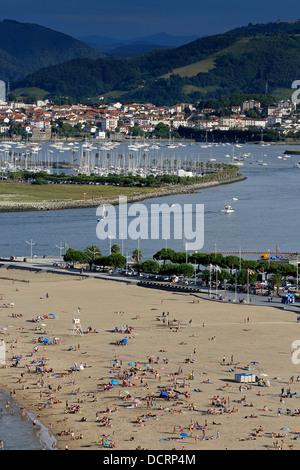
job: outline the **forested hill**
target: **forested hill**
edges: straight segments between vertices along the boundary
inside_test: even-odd
[[[138,57],[127,59],[117,59],[109,58],[93,60],[89,59],[77,59],[55,66],[45,68],[28,76],[22,81],[15,83],[14,87],[36,87],[44,89],[51,95],[66,95],[78,99],[106,94],[120,100],[124,103],[135,101],[152,102],[157,105],[171,104],[177,101],[193,101],[203,98],[215,98],[227,93],[265,93],[266,86],[270,94],[279,89],[290,89],[292,81],[300,78],[300,21],[271,23],[266,25],[250,25],[235,29],[226,33],[201,38],[186,45],[169,50],[156,50]]]
[[[50,65],[62,63],[76,58],[85,57],[97,59],[104,56],[93,48],[67,35],[39,25],[26,23],[22,23],[12,20],[2,20],[0,23],[0,79],[6,81],[15,81],[25,77],[28,74]]]

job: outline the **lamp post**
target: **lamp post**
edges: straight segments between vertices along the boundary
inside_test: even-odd
[[[31,249],[31,262],[32,260],[32,248],[35,244],[36,243],[32,242],[32,238],[30,242],[26,241],[27,244],[30,245]]]
[[[60,250],[60,254],[59,259],[61,263],[61,255],[62,251],[64,248],[64,246],[60,245],[58,246],[57,244],[56,247],[57,248]]]
[[[299,275],[298,268],[298,253],[296,253],[296,281],[297,291],[298,289],[298,279]]]

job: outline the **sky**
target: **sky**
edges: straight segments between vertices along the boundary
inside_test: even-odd
[[[271,22],[279,20],[286,21],[300,19],[300,10],[298,0],[173,0],[56,0],[10,0],[2,3],[0,11],[0,19],[12,19],[22,22],[38,24],[64,33],[76,38],[95,35],[126,39],[141,37],[163,32],[176,36],[183,35],[194,35],[201,36],[222,33],[239,26],[245,26],[250,22],[254,24]]]

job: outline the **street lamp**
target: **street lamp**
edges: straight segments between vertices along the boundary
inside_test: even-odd
[[[58,245],[60,246],[56,245],[56,249],[57,247],[60,251],[60,259],[59,257],[61,263],[61,255],[62,251],[64,248],[64,246],[60,245]]]
[[[32,238],[30,242],[26,241],[27,244],[30,245],[31,249],[31,262],[32,260],[32,248],[35,244],[36,243],[32,242]]]

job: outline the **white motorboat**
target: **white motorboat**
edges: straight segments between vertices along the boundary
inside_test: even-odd
[[[222,212],[227,213],[231,213],[236,211],[232,208],[231,204],[225,204],[223,210],[222,208]]]

